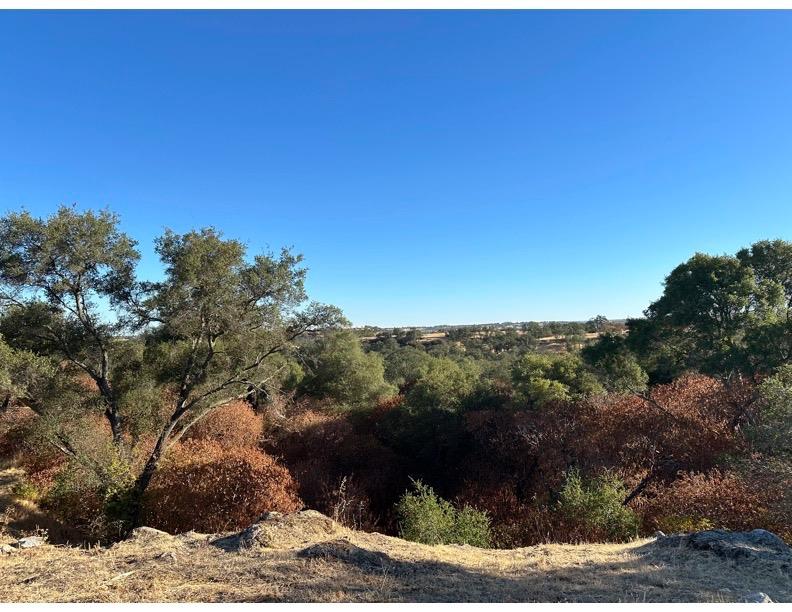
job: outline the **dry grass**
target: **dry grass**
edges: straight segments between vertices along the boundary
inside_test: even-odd
[[[383,535],[351,531],[313,513],[302,513],[265,522],[258,540],[265,543],[236,551],[213,544],[218,537],[191,533],[179,535],[143,534],[111,547],[86,549],[49,545],[0,556],[0,602],[220,602],[473,601],[496,602],[735,601],[749,592],[764,591],[777,601],[792,601],[791,569],[772,562],[733,562],[705,552],[654,547],[652,539],[623,544],[549,545],[510,550],[484,550],[466,546],[426,546]],[[305,555],[311,545],[325,541],[318,554]],[[0,536],[0,544],[11,541],[9,533]]]
[[[292,601],[577,601],[733,601],[752,591],[764,591],[779,601],[792,601],[792,577],[780,567],[769,564],[738,565],[703,552],[657,549],[648,539],[623,545],[550,545],[504,551],[489,551],[461,546],[424,546],[377,534],[349,532],[343,538],[357,548],[380,553],[376,564],[333,558],[303,558],[300,548],[253,547],[239,552],[228,552],[211,544],[205,535],[166,536],[147,541],[130,540],[106,549],[80,549],[56,546],[44,546],[0,557],[0,601],[133,602],[205,601],[210,602]]]

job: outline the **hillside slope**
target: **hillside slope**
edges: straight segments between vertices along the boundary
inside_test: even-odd
[[[711,552],[678,546],[660,546],[653,538],[625,544],[549,545],[510,550],[484,550],[466,546],[426,546],[383,535],[351,531],[316,512],[308,511],[285,516],[272,514],[242,533],[217,536],[191,533],[174,536],[146,528],[137,529],[130,539],[108,548],[85,549],[47,545],[0,555],[0,600],[5,602],[38,601],[93,601],[106,602],[163,601],[250,602],[275,601],[592,601],[737,601],[750,592],[763,591],[777,601],[792,601],[792,576],[786,551],[779,556],[746,556],[732,560]]]

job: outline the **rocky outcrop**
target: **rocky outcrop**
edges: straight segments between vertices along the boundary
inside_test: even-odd
[[[214,539],[211,544],[225,550],[241,550],[257,547],[282,549],[303,547],[309,544],[329,540],[345,534],[348,530],[331,519],[316,511],[307,510],[284,515],[276,512],[270,512],[264,515],[252,526],[238,533]]]
[[[23,549],[35,548],[36,547],[41,546],[47,543],[46,538],[39,536],[28,536],[30,537],[25,537],[18,540],[13,544],[16,548]]]
[[[655,545],[662,548],[685,548],[711,552],[718,556],[731,559],[762,560],[781,562],[781,567],[789,570],[792,566],[792,550],[781,538],[770,532],[762,529],[756,529],[749,532],[733,532],[722,530],[710,530],[687,534],[666,536],[657,538]]]
[[[741,599],[740,603],[775,603],[769,596],[762,592],[755,592],[749,594],[745,596]]]
[[[297,556],[303,558],[313,558],[338,560],[365,570],[383,569],[389,566],[390,557],[383,552],[367,550],[356,545],[345,539],[337,539],[312,545],[298,552]]]

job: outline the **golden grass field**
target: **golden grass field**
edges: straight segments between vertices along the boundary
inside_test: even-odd
[[[706,552],[655,547],[651,538],[624,544],[546,545],[510,550],[485,550],[467,546],[426,546],[387,536],[349,530],[312,511],[267,521],[258,544],[237,550],[219,547],[212,536],[191,533],[178,536],[145,531],[111,547],[78,548],[66,545],[47,545],[0,555],[0,602],[407,602],[432,601],[528,602],[730,602],[756,590],[768,593],[775,601],[792,601],[792,576],[789,569],[772,562],[726,560]],[[12,515],[32,508],[11,503],[6,497],[6,522],[15,520]],[[12,542],[15,536],[5,529],[0,536],[0,545]]]

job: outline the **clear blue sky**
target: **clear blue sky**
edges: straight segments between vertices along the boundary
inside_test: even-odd
[[[259,249],[291,244],[307,258],[310,297],[340,306],[355,324],[395,325],[587,318],[600,313],[612,318],[637,315],[660,293],[663,276],[696,251],[727,253],[761,238],[792,238],[792,13],[764,12],[119,12],[23,13],[0,13],[0,211],[26,207],[35,214],[48,214],[60,203],[113,208],[143,249],[142,274],[159,275],[151,241],[167,226],[179,231],[211,224]]]

